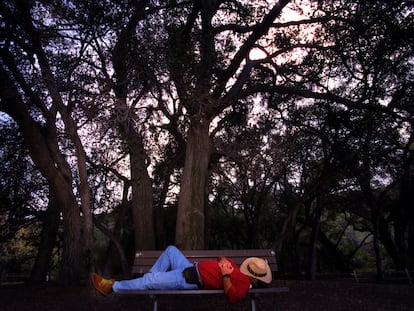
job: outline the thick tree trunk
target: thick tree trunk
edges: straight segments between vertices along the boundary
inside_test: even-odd
[[[40,244],[39,245],[35,263],[33,267],[31,272],[30,281],[36,283],[41,283],[46,281],[51,259],[53,249],[56,244],[56,237],[58,230],[59,226],[59,222],[60,210],[55,197],[52,191],[49,197],[49,201],[48,208],[45,213],[43,221]]]
[[[86,271],[88,267],[85,265],[84,248],[84,236],[81,234],[82,230],[82,221],[79,208],[76,203],[76,199],[72,192],[66,191],[64,190],[59,196],[59,203],[62,207],[64,234],[62,259],[62,263],[60,272],[59,279],[64,285],[73,285],[79,283],[81,279],[88,271]]]
[[[202,249],[205,245],[205,219],[204,215],[205,201],[205,191],[206,177],[211,149],[209,134],[209,122],[203,115],[199,115],[192,118],[189,130],[184,169],[181,183],[176,226],[176,244],[185,249]]]
[[[131,204],[134,228],[134,243],[135,249],[155,249],[154,209],[153,200],[153,195],[151,179],[148,173],[146,152],[144,146],[141,135],[133,129],[127,118],[123,119],[119,120],[119,128],[125,138],[129,151],[131,172],[132,199]],[[126,106],[125,98],[119,98],[120,116],[123,111],[127,110]]]

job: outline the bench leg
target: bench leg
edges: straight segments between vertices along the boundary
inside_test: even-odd
[[[255,297],[251,297],[251,311],[256,311],[256,301]]]
[[[158,311],[158,299],[157,295],[150,295],[150,299],[152,300],[153,304],[153,311]]]

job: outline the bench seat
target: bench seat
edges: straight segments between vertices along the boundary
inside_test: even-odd
[[[219,257],[226,257],[232,260],[239,266],[247,257],[261,257],[267,261],[272,271],[275,272],[278,270],[275,253],[273,250],[267,249],[246,249],[244,250],[202,250],[182,251],[185,256],[192,262],[197,262],[209,259],[216,259]],[[120,295],[145,295],[149,296],[153,303],[153,311],[158,311],[158,296],[169,295],[224,295],[223,290],[219,289],[206,290],[202,289],[197,289],[195,290],[127,290],[116,292]],[[151,250],[147,251],[136,251],[134,264],[132,268],[133,275],[142,275],[148,272],[160,255],[161,255],[162,251],[156,251]],[[289,292],[289,288],[285,287],[268,287],[264,288],[253,288],[249,290],[248,296],[250,297],[251,305],[251,311],[256,311],[256,298],[261,295],[268,294],[274,294],[286,292]]]

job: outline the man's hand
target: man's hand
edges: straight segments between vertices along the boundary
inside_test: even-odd
[[[231,263],[227,258],[223,257],[221,257],[220,259],[219,257],[219,262],[218,264],[220,268],[222,276],[227,274],[229,275],[233,272],[234,268]]]

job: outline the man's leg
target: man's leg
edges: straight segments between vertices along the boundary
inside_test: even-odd
[[[154,289],[159,290],[182,289],[196,289],[198,288],[196,284],[188,284],[185,280],[183,274],[182,269],[165,272],[161,272],[147,273],[142,277],[130,280],[120,281],[116,281],[113,285],[113,289],[115,293],[121,290],[143,290]]]
[[[188,267],[192,266],[192,263],[174,246],[168,246],[160,256],[150,270],[150,272],[139,278],[122,281],[116,281],[113,286],[113,290],[116,292],[122,290],[135,290],[156,289],[160,290],[177,289],[196,289],[198,288],[196,284],[187,284],[183,275],[183,270]]]
[[[192,264],[182,253],[179,249],[174,246],[168,246],[163,253],[162,253],[153,266],[149,271],[152,273],[157,272],[165,272],[171,270],[183,269],[191,266]]]

